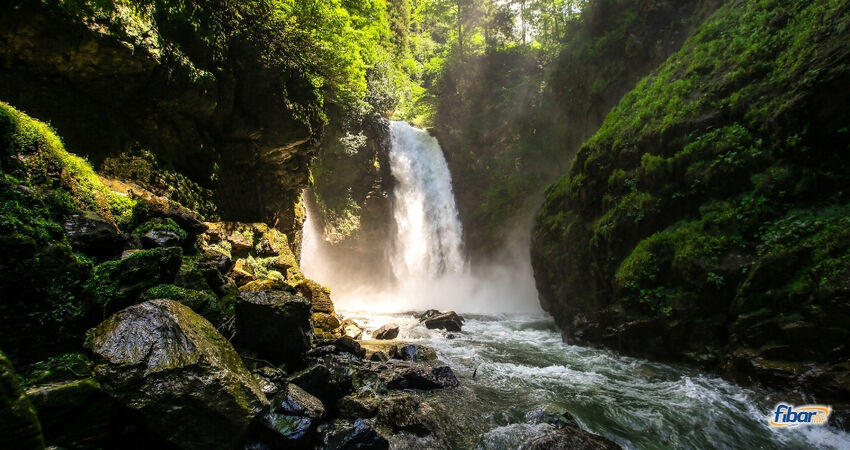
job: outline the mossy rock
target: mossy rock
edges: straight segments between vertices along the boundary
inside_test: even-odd
[[[23,390],[14,371],[12,364],[4,354],[0,351],[0,447],[9,448],[43,449],[45,445],[40,423],[35,409]]]

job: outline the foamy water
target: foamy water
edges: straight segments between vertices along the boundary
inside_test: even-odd
[[[545,426],[528,423],[527,414],[546,408],[566,411],[574,415],[582,427],[610,439],[627,448],[823,448],[850,449],[850,434],[827,427],[771,429],[766,420],[778,401],[795,401],[765,391],[745,388],[691,368],[620,356],[610,351],[563,344],[552,320],[542,315],[484,315],[467,317],[463,331],[448,340],[444,331],[427,329],[409,314],[381,314],[349,312],[345,316],[351,317],[367,328],[364,338],[370,339],[369,332],[388,322],[397,322],[401,328],[397,341],[417,343],[435,348],[439,356],[453,368],[461,383],[459,387],[429,394],[426,402],[456,425],[450,432],[453,448],[514,449],[545,430]],[[395,448],[421,448],[435,445],[432,440],[401,434],[391,440]]]

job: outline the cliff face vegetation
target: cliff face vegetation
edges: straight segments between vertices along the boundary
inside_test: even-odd
[[[538,42],[530,46],[493,38],[480,54],[471,53],[462,60],[457,54],[445,64],[436,90],[434,131],[440,139],[451,168],[460,213],[465,226],[467,245],[474,259],[485,259],[528,232],[546,186],[566,170],[572,157],[582,143],[596,131],[607,113],[638,81],[679,48],[691,29],[717,6],[717,1],[668,1],[600,0],[586,3],[580,13],[567,15],[555,24],[532,24],[538,27],[547,26],[551,33],[537,36]],[[498,22],[497,14],[484,28],[490,31]]]
[[[600,344],[633,354],[689,361],[770,384],[806,386],[822,399],[848,399],[847,328],[850,318],[850,242],[848,232],[848,161],[850,117],[847,110],[850,52],[846,44],[850,30],[850,7],[843,1],[805,2],[768,0],[727,3],[689,37],[684,46],[622,99],[605,120],[599,132],[582,146],[568,173],[549,187],[533,233],[532,259],[542,306],[553,314],[568,342]]]

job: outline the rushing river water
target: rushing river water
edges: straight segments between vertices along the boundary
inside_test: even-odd
[[[628,448],[652,449],[657,448],[831,448],[850,449],[850,435],[831,428],[815,427],[775,430],[766,425],[768,414],[779,401],[792,402],[799,399],[776,398],[768,392],[744,388],[690,368],[619,356],[609,351],[565,345],[551,319],[539,311],[526,247],[512,258],[511,267],[479,267],[471,271],[463,257],[462,229],[454,202],[450,174],[438,142],[426,133],[401,122],[392,122],[390,162],[396,184],[393,196],[393,214],[398,236],[387,236],[388,252],[396,279],[391,286],[372,286],[334,268],[332,259],[323,249],[322,232],[309,217],[305,225],[301,265],[306,275],[332,288],[333,301],[345,317],[352,318],[369,331],[393,321],[402,327],[397,341],[431,346],[454,369],[461,386],[422,394],[445,424],[451,448],[515,449],[550,426],[531,422],[528,415],[544,409],[571,413],[583,428],[604,436]],[[537,311],[529,315],[467,315],[463,330],[450,340],[443,331],[426,329],[410,314],[388,314],[392,311],[430,308],[463,312],[509,311],[514,312]],[[433,438],[401,434],[391,437],[392,448],[441,448],[448,445]]]
[[[627,448],[766,448],[850,448],[850,435],[827,426],[790,429],[771,429],[767,424],[768,413],[780,399],[764,391],[743,388],[716,377],[685,367],[620,356],[609,351],[563,344],[551,318],[540,315],[468,315],[463,331],[450,340],[444,331],[427,329],[409,314],[370,314],[351,312],[345,315],[372,330],[392,320],[402,327],[397,340],[430,346],[452,367],[461,383],[460,387],[427,394],[429,405],[452,422],[451,445],[458,448],[507,449],[517,448],[547,427],[527,421],[528,414],[544,409],[570,412],[585,429],[604,436]],[[394,448],[422,448],[438,445],[431,439],[402,434],[391,439]]]

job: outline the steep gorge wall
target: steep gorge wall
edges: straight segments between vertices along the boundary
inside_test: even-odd
[[[539,52],[514,48],[486,53],[447,70],[441,81],[434,132],[440,140],[450,166],[467,245],[473,260],[488,260],[508,243],[527,233],[541,201],[544,188],[566,170],[569,162],[583,141],[596,131],[607,113],[637,82],[679,48],[692,29],[717,7],[720,1],[644,0],[599,0],[590,2],[579,18],[565,32],[566,40],[554,60]]]
[[[850,321],[850,248],[848,188],[850,137],[850,89],[850,6],[844,1],[804,2],[776,0],[727,3],[689,38],[684,47],[642,82],[609,114],[598,133],[582,146],[568,173],[549,187],[533,233],[532,259],[541,305],[554,316],[567,342],[603,345],[635,355],[688,361],[773,387],[797,387],[846,412],[850,369],[847,325]]]
[[[98,167],[107,157],[121,157],[145,150],[155,155],[161,166],[182,174],[193,182],[187,185],[201,193],[211,191],[217,209],[203,212],[231,220],[267,221],[278,211],[282,230],[291,235],[301,226],[296,206],[301,188],[307,184],[308,165],[312,150],[310,141],[320,122],[309,110],[315,107],[308,81],[296,71],[273,70],[259,57],[260,51],[245,29],[229,29],[221,17],[210,17],[203,27],[221,26],[228,42],[223,48],[214,48],[201,35],[208,28],[193,29],[191,20],[201,19],[160,14],[140,18],[119,7],[112,11],[92,13],[75,11],[72,6],[45,6],[53,3],[15,1],[3,7],[4,13],[0,15],[0,98],[52,123],[72,150],[84,154]],[[199,194],[183,193],[186,198]]]

